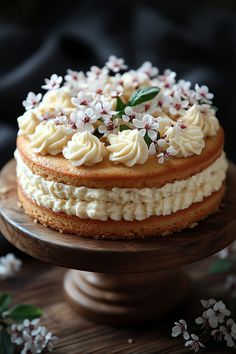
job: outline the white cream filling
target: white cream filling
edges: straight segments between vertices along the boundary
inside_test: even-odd
[[[129,220],[143,220],[151,216],[168,215],[187,208],[192,204],[201,201],[220,189],[226,176],[227,162],[224,152],[214,163],[201,172],[184,180],[168,183],[160,188],[145,188],[141,189],[131,188],[113,188],[112,190],[100,189],[94,189],[83,187],[76,187],[52,181],[46,180],[40,176],[33,174],[23,161],[17,150],[15,154],[17,162],[17,176],[21,186],[26,194],[39,205],[50,209],[56,212],[63,212],[69,215],[75,215],[80,218],[101,220],[105,221],[109,219],[118,221],[122,219]]]

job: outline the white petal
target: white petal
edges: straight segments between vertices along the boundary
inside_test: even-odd
[[[156,132],[153,130],[149,129],[148,132],[148,136],[149,136],[151,140],[155,140],[157,136],[157,132]]]

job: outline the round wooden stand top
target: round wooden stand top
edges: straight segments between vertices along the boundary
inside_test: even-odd
[[[225,205],[220,212],[209,217],[194,228],[183,231],[163,238],[157,237],[149,239],[124,241],[100,240],[81,237],[77,235],[61,234],[54,230],[33,222],[17,204],[16,180],[15,171],[15,161],[11,160],[3,169],[0,178],[0,230],[8,240],[18,248],[28,254],[43,261],[49,262],[63,267],[96,272],[120,273],[133,272],[149,272],[179,267],[186,264],[200,260],[213,254],[224,248],[235,240],[236,234],[236,166],[230,163],[227,185],[228,187],[225,199]]]

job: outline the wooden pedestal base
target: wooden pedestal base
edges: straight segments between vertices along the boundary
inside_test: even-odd
[[[86,272],[71,270],[66,273],[64,280],[64,287],[66,298],[75,310],[76,312],[89,319],[102,323],[117,325],[136,325],[142,323],[154,321],[167,314],[183,301],[189,293],[190,288],[187,276],[180,270],[170,270],[146,273],[126,274],[109,274]]]
[[[0,230],[9,241],[21,250],[38,259],[71,269],[77,269],[77,271],[68,270],[64,280],[64,287],[67,299],[77,312],[84,316],[97,322],[121,325],[137,324],[155,321],[171,312],[188,294],[188,281],[181,268],[185,265],[202,259],[219,251],[234,241],[236,233],[236,167],[230,163],[227,181],[227,190],[225,200],[225,207],[218,213],[207,218],[196,227],[162,238],[158,237],[149,239],[115,241],[109,240],[98,240],[90,238],[84,238],[77,235],[61,234],[54,230],[35,223],[17,205],[17,199],[15,169],[15,161],[10,161],[3,169],[0,176]]]

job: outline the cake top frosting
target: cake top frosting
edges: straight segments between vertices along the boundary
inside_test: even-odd
[[[64,78],[55,74],[46,80],[42,88],[46,90],[45,94],[29,92],[23,103],[26,111],[22,116],[18,118],[19,132],[31,140],[31,145],[35,153],[56,155],[60,153],[75,166],[85,165],[90,166],[100,162],[104,159],[108,159],[115,164],[123,164],[130,167],[136,164],[144,164],[150,155],[157,155],[157,163],[161,164],[172,158],[182,158],[196,154],[200,154],[205,145],[205,138],[214,136],[219,128],[219,124],[212,101],[213,95],[205,85],[201,86],[197,84],[192,89],[190,81],[176,80],[176,72],[167,69],[162,73],[148,61],[143,63],[141,67],[136,70],[129,70],[123,59],[111,55],[103,67],[92,66],[88,72],[68,70]]]

